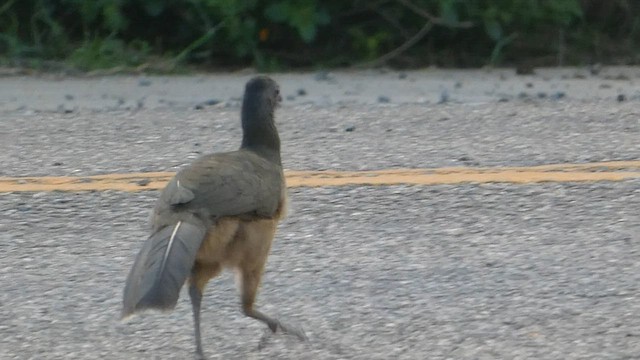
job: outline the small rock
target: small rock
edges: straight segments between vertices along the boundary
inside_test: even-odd
[[[139,79],[138,85],[144,87],[150,86],[151,85],[151,81],[149,79],[143,78],[141,79]]]
[[[443,104],[448,102],[449,100],[449,95],[447,90],[445,89],[446,90],[442,90],[440,94],[440,98],[438,102],[439,104]]]
[[[286,96],[286,100],[289,101],[293,101],[295,100],[295,96],[291,95],[287,95],[289,96]]]
[[[518,98],[523,99],[525,99],[529,97],[529,95],[525,92],[521,92],[518,94]]]
[[[454,88],[458,89],[462,87],[462,83],[461,81],[457,81],[454,85]]]
[[[527,84],[526,82],[526,87],[529,88],[533,88],[533,83],[529,82]]]
[[[221,101],[216,99],[210,99],[205,101],[204,101],[197,104],[193,107],[197,110],[200,110],[204,109],[205,106],[213,106],[218,104],[222,102]]]
[[[141,179],[136,182],[137,185],[142,186],[147,186],[150,182],[150,180],[148,179]]]
[[[535,73],[534,68],[531,64],[519,64],[516,68],[516,74],[519,75],[532,75]]]
[[[346,130],[344,131],[348,132],[352,132],[357,128],[354,126],[350,126],[344,129]]]
[[[499,98],[498,101],[499,102],[508,102],[509,100],[509,98],[504,96],[503,96]]]
[[[610,89],[612,86],[610,84],[602,83],[604,84],[600,84],[599,87],[599,88],[604,89]]]
[[[60,104],[57,109],[58,111],[58,112],[67,114],[72,113],[73,113],[74,109],[70,108],[67,108],[64,104]]]
[[[326,71],[322,70],[323,71],[319,71],[314,75],[314,79],[317,81],[327,81],[331,80],[331,78],[330,74]]]
[[[307,95],[307,93],[305,89],[301,88],[297,90],[297,95],[299,96],[303,96]]]
[[[564,92],[560,91],[559,91],[555,93],[551,96],[552,101],[553,100],[559,100],[565,97],[567,95]]]
[[[547,97],[547,94],[544,92],[539,92],[538,91],[537,96],[539,99],[543,99]]]
[[[379,104],[380,103],[388,103],[390,102],[390,98],[386,96],[379,96],[377,100]]]
[[[66,94],[65,97],[66,100],[70,101],[74,99],[74,96],[70,94]]]
[[[62,166],[63,164],[63,162],[61,162],[55,161],[57,162],[53,162],[52,165],[53,166]]]
[[[407,78],[407,74],[403,72],[401,72],[401,74],[400,72],[398,76],[399,78],[400,79],[405,79]]]
[[[616,99],[617,99],[618,102],[624,102],[626,100],[626,96],[623,94],[619,94]]]

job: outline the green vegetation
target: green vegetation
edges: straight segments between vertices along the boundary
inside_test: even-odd
[[[592,63],[637,63],[640,58],[640,3],[634,0],[355,0],[272,0],[5,0],[0,5],[0,65],[42,68],[53,65],[83,70],[106,69],[144,69],[150,71],[174,71],[186,65],[212,69],[246,66],[255,66],[266,71],[299,67],[374,66],[383,64],[399,67],[414,67],[432,65],[455,67],[522,64],[541,65],[563,65]]]

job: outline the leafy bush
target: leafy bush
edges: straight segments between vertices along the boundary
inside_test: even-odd
[[[62,61],[82,69],[108,68],[118,66],[133,67],[152,62],[159,57],[169,69],[182,64],[194,64],[213,67],[254,65],[266,70],[296,66],[342,66],[371,61],[399,66],[422,66],[430,64],[449,66],[475,66],[489,63],[497,65],[531,61],[546,65],[592,61],[612,62],[621,59],[628,62],[636,61],[637,43],[640,37],[640,6],[629,0],[615,0],[604,2],[593,0],[327,0],[186,0],[6,0],[0,7],[0,61],[6,64],[28,64],[32,59]]]

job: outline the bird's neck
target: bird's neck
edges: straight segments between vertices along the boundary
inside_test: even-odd
[[[273,118],[273,110],[263,106],[256,105],[256,102],[246,101],[243,104],[241,117],[243,132],[242,149],[248,149],[269,160],[281,165],[280,148],[280,140]]]

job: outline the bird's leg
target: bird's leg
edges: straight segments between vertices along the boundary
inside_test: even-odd
[[[196,354],[199,359],[205,359],[202,345],[201,336],[200,316],[201,310],[201,303],[205,286],[208,281],[219,274],[221,269],[220,264],[211,264],[205,265],[197,263],[193,267],[190,280],[189,293],[192,305],[194,324],[196,350]]]
[[[202,295],[201,291],[193,281],[189,288],[189,293],[191,301],[193,313],[195,333],[196,354],[199,359],[205,359],[204,355],[201,341],[200,322],[200,315]]]
[[[254,304],[262,273],[262,269],[250,271],[243,269],[242,274],[242,308],[245,315],[265,323],[274,334],[279,330],[286,334],[294,335],[304,342],[308,339],[302,329],[297,329],[282,323],[277,319],[269,316],[255,309]]]

